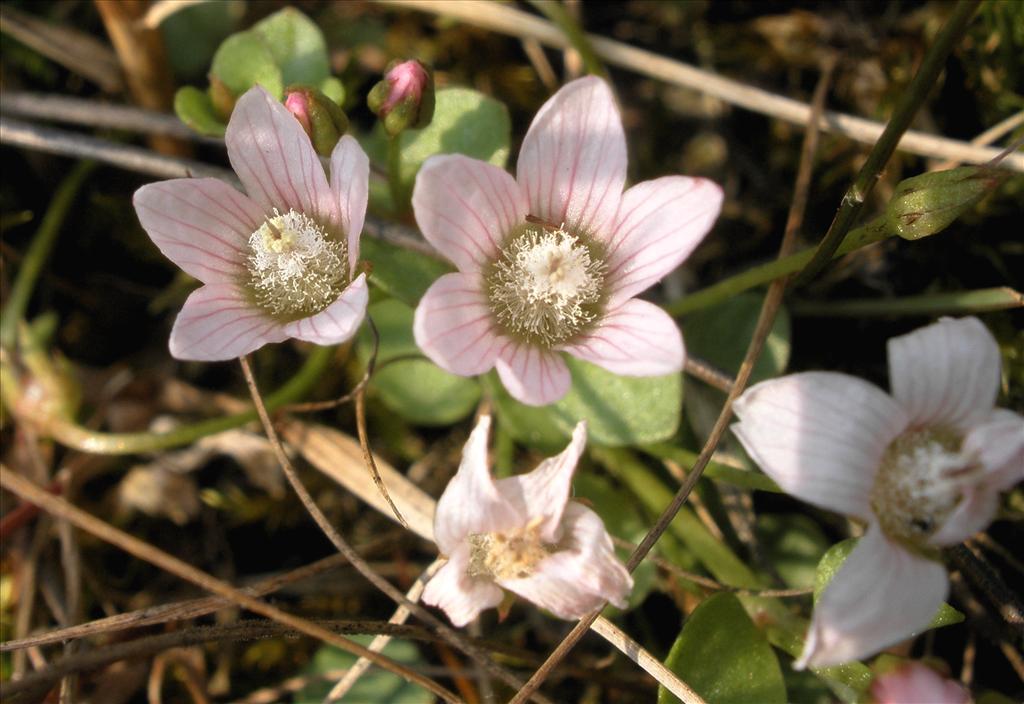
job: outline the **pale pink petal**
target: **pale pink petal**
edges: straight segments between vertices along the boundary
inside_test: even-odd
[[[442,276],[431,286],[421,299],[415,311],[413,331],[417,345],[435,364],[452,373],[463,376],[473,376],[487,372],[494,366],[499,350],[507,343],[493,328],[492,317],[478,275],[454,273]]]
[[[930,667],[918,662],[908,662],[895,670],[878,675],[873,681],[870,688],[870,694],[874,704],[970,704],[971,698],[969,691],[958,682],[944,677]]]
[[[350,270],[353,274],[359,258],[360,236],[363,227],[368,198],[369,162],[368,157],[356,140],[349,135],[344,135],[332,151],[330,181],[334,197],[339,209],[340,227],[347,240]]]
[[[987,527],[995,517],[999,503],[998,490],[982,486],[969,489],[962,498],[953,513],[943,522],[941,526],[927,541],[936,546],[945,546],[956,545]]]
[[[608,258],[609,266],[607,282],[612,291],[612,303],[630,298],[648,288],[680,265],[704,238],[719,215],[723,198],[722,188],[708,179],[679,176],[669,176],[638,184],[625,191],[617,214],[613,233],[608,244]]]
[[[422,595],[423,603],[441,608],[455,626],[462,627],[475,619],[483,610],[497,606],[503,600],[503,591],[488,579],[471,577],[466,573],[469,559],[469,547],[467,543],[450,555],[447,563],[442,566],[426,586]]]
[[[564,619],[577,619],[609,602],[623,609],[633,585],[632,578],[615,554],[611,540],[599,516],[591,510],[575,502],[569,502],[564,512],[563,525],[566,535],[561,542],[568,546],[541,561],[532,576],[526,578],[498,580],[501,586]]]
[[[436,155],[427,159],[417,174],[412,199],[415,218],[424,236],[440,253],[453,262],[461,272],[474,272],[495,257],[506,235],[517,226],[525,222],[527,207],[516,183],[508,173],[490,164],[460,155]]]
[[[267,215],[272,215],[275,208],[283,214],[293,209],[324,223],[338,223],[338,208],[319,159],[301,125],[289,111],[260,86],[255,86],[245,93],[236,104],[227,127],[225,138],[230,162],[249,196],[261,206]]]
[[[872,384],[844,374],[809,371],[762,382],[750,388],[735,402],[733,409],[740,421],[731,427],[752,459],[786,491],[803,500],[831,510],[865,519],[870,516],[869,493],[884,450],[907,426],[905,414],[891,398]]]
[[[1024,479],[1024,419],[1021,415],[1005,409],[994,409],[988,417],[970,429],[964,440],[962,451],[968,458],[975,459],[981,463],[986,473],[984,483],[996,490],[1006,490]]]
[[[639,299],[630,299],[605,314],[595,328],[569,345],[561,346],[562,350],[576,357],[596,364],[616,374],[631,376],[658,376],[682,371],[685,359],[685,349],[680,331],[670,316],[658,306]]]
[[[234,284],[212,283],[201,287],[188,297],[172,328],[169,343],[170,353],[177,359],[204,361],[218,361],[231,359],[249,353],[268,343],[283,341],[287,336],[279,324],[249,303]]]
[[[888,340],[890,385],[893,395],[905,408],[913,426],[944,424],[965,429],[980,416],[987,416],[996,401],[1000,374],[1000,355],[995,339],[976,317],[959,319],[945,318],[936,323]]]
[[[187,273],[205,283],[231,281],[245,270],[249,236],[263,223],[263,212],[257,204],[224,182],[210,178],[196,179],[175,179],[144,185],[134,193],[133,202],[140,222],[147,233],[164,255]]]
[[[445,489],[437,504],[434,521],[434,538],[442,554],[450,556],[473,534],[505,531],[525,523],[525,519],[496,489],[488,465],[488,440],[490,425],[490,416],[482,416],[466,442],[458,470]]]
[[[574,429],[570,443],[564,451],[557,456],[545,459],[531,472],[497,480],[495,484],[499,493],[510,503],[518,507],[520,513],[528,517],[531,521],[538,517],[542,517],[540,537],[545,543],[558,543],[562,536],[561,519],[569,498],[572,478],[577,464],[586,444],[587,433],[585,421],[580,421]]]
[[[926,630],[949,591],[945,567],[939,562],[920,557],[890,542],[878,526],[871,525],[818,600],[802,653],[794,668],[830,666],[869,656]]]
[[[570,228],[587,232],[601,239],[605,238],[612,225],[625,181],[627,163],[625,138],[619,113],[608,84],[597,77],[585,77],[567,84],[545,103],[535,117],[523,142],[517,165],[517,180],[528,202],[531,214],[556,225],[567,224]]]
[[[337,345],[350,339],[358,329],[365,316],[368,299],[368,290],[365,274],[360,274],[342,293],[336,301],[319,313],[284,325],[283,328],[287,336],[325,346]]]
[[[526,344],[508,342],[499,352],[495,365],[501,380],[511,396],[524,404],[538,406],[549,404],[559,400],[567,393],[571,385],[571,377],[567,366],[559,354]]]

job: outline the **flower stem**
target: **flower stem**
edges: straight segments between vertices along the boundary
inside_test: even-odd
[[[806,266],[814,254],[814,249],[809,248],[798,253],[757,266],[728,278],[718,283],[666,305],[665,310],[675,318],[697,310],[714,306],[744,291],[799,271]],[[841,256],[867,245],[883,240],[892,235],[885,223],[884,217],[879,217],[869,223],[853,230],[838,249],[833,253],[831,257]]]
[[[828,263],[842,244],[891,155],[919,109],[926,99],[946,61],[947,56],[966,30],[981,0],[959,0],[947,21],[926,54],[918,71],[905,90],[883,132],[876,142],[855,180],[845,195],[829,229],[808,263],[801,272],[797,283],[806,283],[819,273]]]
[[[1019,308],[1024,307],[1024,295],[1008,286],[968,291],[919,295],[900,298],[827,301],[795,301],[790,306],[790,310],[794,315],[811,316],[889,316],[912,315],[934,316],[941,314],[969,314]]]
[[[132,433],[107,433],[90,430],[80,425],[72,419],[53,416],[32,418],[43,432],[64,445],[81,451],[95,454],[122,455],[163,450],[190,444],[201,438],[238,427],[257,418],[255,408],[240,413],[211,419],[180,427],[165,433],[142,432]],[[316,347],[296,375],[266,399],[266,408],[272,410],[303,397],[318,383],[333,357],[334,347]],[[3,376],[4,401],[8,408],[18,409],[20,394],[12,370],[5,368]]]
[[[393,204],[394,212],[397,216],[407,212],[409,207],[409,199],[401,179],[401,133],[392,138],[388,139],[388,184]]]
[[[23,319],[37,279],[55,244],[62,225],[81,186],[97,164],[90,161],[79,161],[60,184],[23,259],[0,320],[0,346],[11,351],[15,346],[19,322]]]

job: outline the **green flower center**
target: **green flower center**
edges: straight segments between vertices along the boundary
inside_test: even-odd
[[[508,237],[497,259],[484,270],[485,287],[491,309],[498,325],[510,337],[534,345],[550,348],[568,341],[585,331],[599,317],[605,297],[606,266],[601,246],[586,235],[571,233],[560,227],[527,224],[516,230]]]
[[[250,236],[247,263],[249,290],[256,304],[276,318],[288,321],[300,319],[319,312],[335,301],[348,284],[347,248],[344,242],[331,237],[319,223],[304,214],[291,210],[282,215],[275,210],[275,214]]]
[[[885,451],[870,494],[870,504],[883,530],[891,539],[918,550],[929,550],[928,540],[944,523],[955,510],[963,495],[963,487],[978,467],[960,452],[963,437],[953,429],[937,427],[910,430],[897,437]]]

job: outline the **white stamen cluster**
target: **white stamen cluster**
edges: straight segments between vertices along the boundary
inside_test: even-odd
[[[883,529],[890,538],[912,546],[925,547],[927,539],[939,529],[954,510],[961,498],[963,487],[972,482],[971,476],[978,467],[961,453],[962,438],[955,431],[939,428],[910,430],[895,439],[886,450],[870,494],[871,505]]]
[[[536,565],[556,548],[543,543],[539,535],[540,519],[535,519],[525,526],[507,533],[496,532],[492,533],[471,534],[468,539],[470,544],[470,557],[467,574],[474,577],[486,577],[492,579],[520,579],[530,577],[535,571]]]
[[[515,337],[525,338],[529,342],[550,347],[565,341],[579,332],[597,316],[594,308],[602,294],[606,267],[604,262],[591,256],[591,250],[575,236],[560,228],[553,230],[531,227],[511,240],[492,267],[488,280],[488,295],[492,310],[499,324]]]
[[[311,315],[324,309],[339,296],[347,284],[348,275],[346,243],[329,238],[322,226],[304,214],[291,210],[282,215],[275,209],[275,214],[250,236],[247,266],[256,303],[276,316],[289,317]]]

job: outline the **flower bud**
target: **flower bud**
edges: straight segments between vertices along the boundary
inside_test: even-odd
[[[897,186],[894,195],[887,206],[886,215],[888,226],[904,239],[915,240],[938,233],[973,206],[989,191],[1000,182],[999,173],[989,168],[978,166],[967,166],[948,170],[928,173],[903,180]]]
[[[402,62],[395,61],[388,65],[384,79],[376,84],[367,97],[368,106],[382,120],[385,131],[392,137],[409,128],[421,128],[426,126],[433,117],[435,98],[432,72],[416,59]]]
[[[329,156],[343,134],[348,130],[348,119],[343,110],[332,100],[315,88],[303,86],[289,86],[285,91],[284,105],[295,117],[309,136],[317,153],[323,156]]]

